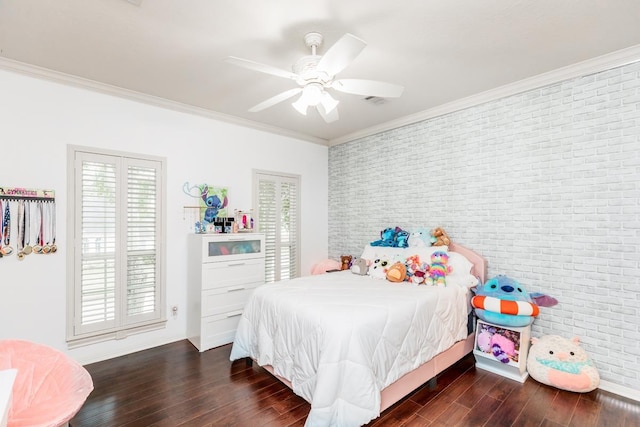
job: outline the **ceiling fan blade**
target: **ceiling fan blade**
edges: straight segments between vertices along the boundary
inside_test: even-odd
[[[340,79],[334,81],[331,85],[331,87],[339,91],[352,94],[368,96],[373,96],[385,98],[391,98],[400,97],[404,90],[403,86],[385,82],[371,80],[357,79]]]
[[[294,88],[276,95],[260,103],[249,109],[249,112],[258,112],[277,104],[286,100],[292,97],[301,92],[302,92],[302,88]]]
[[[351,34],[347,33],[338,40],[334,45],[330,47],[322,57],[317,66],[317,70],[326,72],[330,76],[334,76],[348,66],[361,52],[367,45],[364,41],[356,37]]]
[[[245,59],[231,56],[225,58],[225,61],[232,64],[245,68],[257,71],[276,76],[290,79],[295,80],[298,78],[298,75],[292,72],[268,65]]]
[[[339,115],[337,109],[338,108],[333,108],[329,113],[325,113],[327,112],[322,104],[318,104],[316,107],[319,113],[326,123],[330,123],[335,121],[339,119]]]

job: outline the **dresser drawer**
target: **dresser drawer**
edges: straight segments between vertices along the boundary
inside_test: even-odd
[[[265,267],[264,258],[250,259],[245,260],[211,263],[203,264],[202,269],[202,290],[254,283],[264,284],[264,271]]]
[[[207,290],[202,293],[202,317],[209,316],[230,312],[239,311],[243,309],[246,302],[253,291],[259,284],[253,283],[254,284],[240,285],[224,288],[219,288]]]
[[[200,340],[201,340],[202,349],[206,349],[226,344],[233,342],[238,324],[241,317],[241,311],[240,311],[204,318],[202,320],[202,328]]]

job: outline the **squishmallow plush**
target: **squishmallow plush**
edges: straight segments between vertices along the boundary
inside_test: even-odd
[[[386,274],[386,278],[390,281],[395,283],[402,282],[406,279],[406,267],[404,263],[400,262],[396,262],[389,268]]]
[[[423,228],[418,228],[411,233],[408,240],[408,247],[426,247],[431,246],[430,235],[430,230]]]
[[[375,259],[369,269],[368,273],[370,277],[380,279],[386,279],[386,274],[388,270],[391,265],[391,263],[387,257],[380,257],[382,258]]]
[[[537,381],[560,389],[582,393],[591,391],[599,386],[600,379],[599,374],[592,361],[585,351],[579,344],[579,339],[576,337],[571,340],[555,335],[548,335],[538,338],[532,338],[527,361],[527,369],[531,377]]]
[[[352,273],[361,275],[365,275],[367,274],[369,269],[369,265],[366,259],[362,258],[356,258],[352,263],[352,264],[350,269]]]

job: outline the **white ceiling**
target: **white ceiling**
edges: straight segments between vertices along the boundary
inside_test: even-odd
[[[454,101],[619,50],[640,45],[640,0],[270,0],[0,0],[0,60],[17,61],[202,109],[219,117],[260,126],[264,125],[319,142],[344,139],[389,122],[397,122]],[[257,113],[246,111],[252,106],[280,92],[296,87],[293,81],[237,67],[222,61],[226,56],[238,56],[288,70],[299,57],[310,53],[302,38],[309,31],[320,31],[326,39],[318,54],[322,53],[347,31],[369,43],[367,47],[338,77],[382,80],[405,86],[403,96],[378,105],[363,101],[362,97],[333,91],[333,95],[339,102],[340,121],[326,124],[315,110],[303,117],[290,106],[293,99]]]

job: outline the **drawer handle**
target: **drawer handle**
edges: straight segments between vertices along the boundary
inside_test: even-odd
[[[235,312],[227,313],[226,317],[229,318],[238,316],[242,315],[242,311],[239,311]]]
[[[229,288],[228,287],[227,292],[231,292],[240,291],[246,289],[246,288],[242,286],[237,286],[239,287]]]
[[[247,264],[244,262],[240,262],[236,263],[228,263],[227,265],[231,267],[232,266],[241,266]]]

